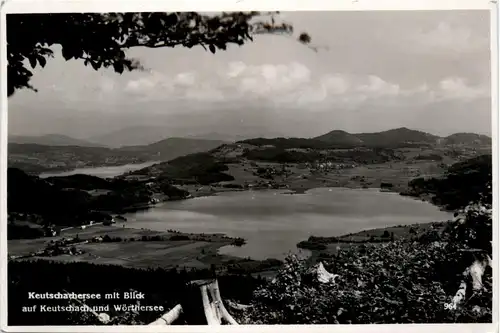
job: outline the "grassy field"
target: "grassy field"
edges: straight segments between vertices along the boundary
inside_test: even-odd
[[[231,183],[243,186],[246,184],[255,184],[259,182],[264,183],[268,181],[281,185],[285,185],[290,189],[298,191],[321,187],[375,188],[380,188],[382,183],[389,183],[393,186],[391,191],[399,192],[407,188],[408,182],[417,177],[431,176],[436,177],[442,175],[445,170],[437,162],[431,161],[398,161],[390,163],[366,165],[362,165],[351,168],[336,170],[331,170],[323,172],[313,171],[307,168],[299,168],[297,164],[287,164],[286,170],[289,172],[287,176],[279,175],[274,176],[272,180],[264,179],[254,175],[255,170],[262,168],[275,167],[276,169],[281,168],[280,164],[265,162],[253,162],[253,166],[247,163],[233,164],[228,164],[229,170],[227,173],[236,178]],[[217,187],[211,192],[218,192],[223,189]]]
[[[149,241],[145,242],[137,241],[136,242],[83,244],[77,247],[86,252],[80,255],[63,255],[46,258],[57,261],[76,261],[91,262],[97,264],[111,264],[134,268],[152,268],[156,267],[167,268],[175,267],[198,268],[209,268],[211,263],[224,263],[223,257],[216,254],[217,250],[223,243],[213,243],[198,241]],[[225,258],[227,262],[230,258]],[[220,260],[213,260],[217,258]]]
[[[379,244],[401,239],[417,239],[425,233],[431,230],[441,231],[447,226],[446,222],[432,222],[430,223],[425,223],[409,225],[404,225],[389,227],[366,230],[355,233],[348,234],[337,237],[311,237],[301,243],[312,252],[311,261],[314,262],[326,257],[330,257],[336,255],[339,250],[371,244]]]
[[[18,256],[24,256],[41,249],[50,241],[55,241],[70,237],[76,237],[77,235],[82,239],[90,238],[107,234],[114,237],[139,237],[144,235],[151,236],[160,234],[160,232],[154,232],[156,231],[137,229],[123,228],[112,226],[107,226],[97,225],[86,229],[74,228],[62,231],[60,235],[55,237],[45,237],[34,239],[30,239],[8,240],[8,251],[9,255]]]
[[[280,262],[263,262],[218,254],[218,248],[231,244],[233,240],[220,234],[186,234],[175,232],[162,232],[143,229],[125,228],[121,226],[104,226],[100,225],[90,227],[84,230],[76,228],[63,231],[60,236],[26,240],[12,240],[8,242],[8,251],[10,256],[28,256],[19,260],[27,260],[40,259],[61,262],[88,262],[96,264],[109,264],[132,268],[178,268],[197,269],[210,268],[213,264],[219,272],[240,271],[272,277],[279,266]],[[371,240],[381,241],[390,241],[383,237],[386,230],[395,239],[417,236],[432,227],[431,223],[408,226],[400,226],[369,230],[337,237],[317,237],[307,242],[323,245],[322,249],[312,249],[313,255],[310,259],[314,261],[319,258],[336,254],[338,249],[365,244]],[[49,242],[77,237],[82,241],[74,246],[84,253],[71,255],[63,254],[52,256],[29,256],[32,253],[44,249]],[[87,243],[83,241],[105,235],[114,238],[119,237],[123,239],[135,238],[137,241],[129,241],[98,243]],[[163,236],[165,240],[156,240],[140,241],[142,236]],[[168,240],[172,235],[183,235],[191,238],[186,240]]]
[[[168,268],[175,267],[198,268],[209,268],[212,264],[219,266],[244,262],[248,265],[256,262],[225,255],[219,255],[217,252],[220,247],[232,244],[233,239],[220,234],[189,234],[174,232],[161,232],[142,229],[125,228],[120,226],[94,226],[83,230],[76,228],[63,231],[60,236],[35,239],[12,240],[8,241],[8,252],[11,257],[27,256],[46,247],[49,242],[64,239],[78,237],[82,242],[74,246],[84,252],[76,255],[63,254],[54,256],[31,256],[27,259],[41,259],[57,261],[64,261],[89,262],[103,264],[111,264],[129,267],[142,268],[157,267]],[[87,240],[104,235],[114,238],[118,237],[128,241],[100,243],[83,243]],[[139,240],[143,236],[162,236],[164,240],[151,240],[145,241]],[[169,240],[170,236],[188,236],[188,240]],[[136,241],[127,240],[134,237]]]

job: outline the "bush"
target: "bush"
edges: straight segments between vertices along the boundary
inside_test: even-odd
[[[21,239],[33,239],[43,237],[45,234],[42,228],[34,228],[27,226],[22,226],[10,224],[8,224],[7,227],[7,236],[8,240]]]
[[[449,167],[444,178],[418,178],[414,179],[408,183],[409,189],[403,194],[413,196],[431,195],[433,203],[451,210],[455,210],[462,209],[473,202],[491,202],[492,160],[492,155],[483,155],[466,161],[456,163]]]
[[[170,236],[169,240],[172,241],[179,241],[190,240],[190,237],[186,235],[172,235],[174,236]]]

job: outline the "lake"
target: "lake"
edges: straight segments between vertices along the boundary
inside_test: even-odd
[[[118,176],[123,174],[127,172],[138,170],[152,165],[161,162],[155,161],[151,161],[143,163],[135,164],[129,164],[117,166],[93,167],[75,169],[70,171],[58,172],[49,172],[40,174],[40,178],[44,178],[60,176],[68,176],[78,174],[82,174],[100,177],[103,178],[109,178]]]
[[[312,235],[319,236],[337,236],[369,229],[406,224],[445,221],[452,218],[451,213],[441,211],[431,204],[393,193],[381,192],[376,189],[323,188],[311,190],[303,194],[289,194],[282,190],[226,192],[213,196],[201,197],[180,201],[165,202],[149,210],[128,214],[127,226],[162,231],[169,229],[192,233],[223,233],[229,236],[246,238],[247,244],[241,247],[227,246],[220,249],[220,253],[242,257],[248,257],[259,260],[270,258],[282,259],[290,252],[298,253],[296,244]],[[310,252],[301,250],[305,254]]]

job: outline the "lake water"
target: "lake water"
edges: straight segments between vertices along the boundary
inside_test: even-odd
[[[150,166],[154,164],[159,163],[158,161],[152,161],[138,164],[129,164],[118,166],[95,167],[83,168],[75,169],[71,171],[59,172],[49,172],[40,174],[40,178],[46,178],[56,176],[68,176],[78,174],[82,174],[95,176],[105,178],[115,177],[128,172],[138,170]]]
[[[220,249],[220,253],[256,259],[276,258],[282,260],[290,251],[297,253],[296,244],[312,235],[319,236],[337,236],[369,229],[406,224],[445,221],[452,218],[452,214],[441,211],[433,205],[392,193],[383,192],[373,189],[358,190],[341,188],[323,188],[309,191],[304,194],[286,194],[286,191],[275,190],[230,192],[221,193],[215,196],[203,197],[180,201],[165,202],[149,210],[128,214],[127,226],[162,231],[170,229],[194,233],[223,233],[229,236],[246,238],[247,244],[241,247],[227,246]]]

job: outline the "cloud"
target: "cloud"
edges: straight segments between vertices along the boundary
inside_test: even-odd
[[[266,64],[255,66],[248,66],[241,62],[229,63],[224,76],[231,80],[232,87],[225,88],[235,91],[230,95],[233,97],[238,96],[243,99],[258,98],[263,98],[279,104],[298,104],[327,102],[333,99],[338,103],[343,102],[348,103],[360,102],[372,98],[378,98],[386,96],[397,96],[400,92],[399,85],[388,82],[377,76],[371,75],[364,77],[356,77],[352,75],[337,73],[330,74],[326,73],[315,74],[306,65],[296,62],[292,62],[288,64]]]
[[[192,103],[225,102],[245,103],[250,104],[263,101],[276,106],[308,106],[312,108],[327,108],[333,105],[345,107],[357,107],[363,104],[381,104],[428,103],[445,100],[454,100],[469,101],[489,96],[489,91],[483,87],[471,86],[465,79],[458,77],[444,78],[433,86],[423,83],[414,87],[404,87],[395,82],[391,82],[376,75],[355,75],[347,73],[315,73],[302,63],[296,62],[276,64],[248,65],[238,60],[203,72],[182,72],[169,75],[157,72],[152,72],[129,80],[125,86],[125,90],[144,100],[166,101],[181,100]]]
[[[408,40],[415,50],[425,53],[448,52],[457,52],[466,53],[470,52],[483,51],[489,47],[489,40],[488,36],[484,36],[473,34],[471,30],[463,26],[457,27],[445,22],[441,22],[432,29],[425,31],[420,31],[413,36],[409,36]]]
[[[332,75],[330,75],[323,78],[322,81],[322,86],[330,92],[330,93],[335,94],[343,94],[347,92],[350,88],[350,84],[343,76],[336,74]]]
[[[185,73],[178,73],[174,80],[174,84],[176,84],[184,86],[193,86],[196,82],[196,74],[192,72],[189,72]]]
[[[127,82],[124,91],[128,92],[140,94],[147,94],[153,91],[159,90],[160,88],[164,88],[167,84],[168,80],[166,78],[163,74],[156,72],[152,71],[147,75],[143,76],[136,79],[132,79]]]
[[[390,83],[385,81],[379,77],[371,75],[368,78],[368,83],[362,85],[357,88],[357,90],[363,93],[370,94],[375,94],[378,96],[393,95],[397,95],[400,93],[400,89],[399,85]]]
[[[299,91],[311,81],[311,73],[309,69],[302,64],[295,62],[287,64],[265,64],[257,66],[247,66],[239,62],[235,64],[230,64],[226,75],[232,78],[235,85],[236,90],[243,94],[253,94],[261,97],[272,96],[280,98],[289,93]]]
[[[153,88],[155,84],[153,80],[149,78],[139,78],[141,79],[134,80],[130,80],[127,84],[125,88],[126,91],[135,92],[147,91],[148,90]]]
[[[456,99],[465,101],[478,99],[482,98],[486,98],[491,96],[491,92],[485,87],[476,87],[468,85],[465,79],[456,77],[447,78],[440,81],[437,96],[438,99]]]

